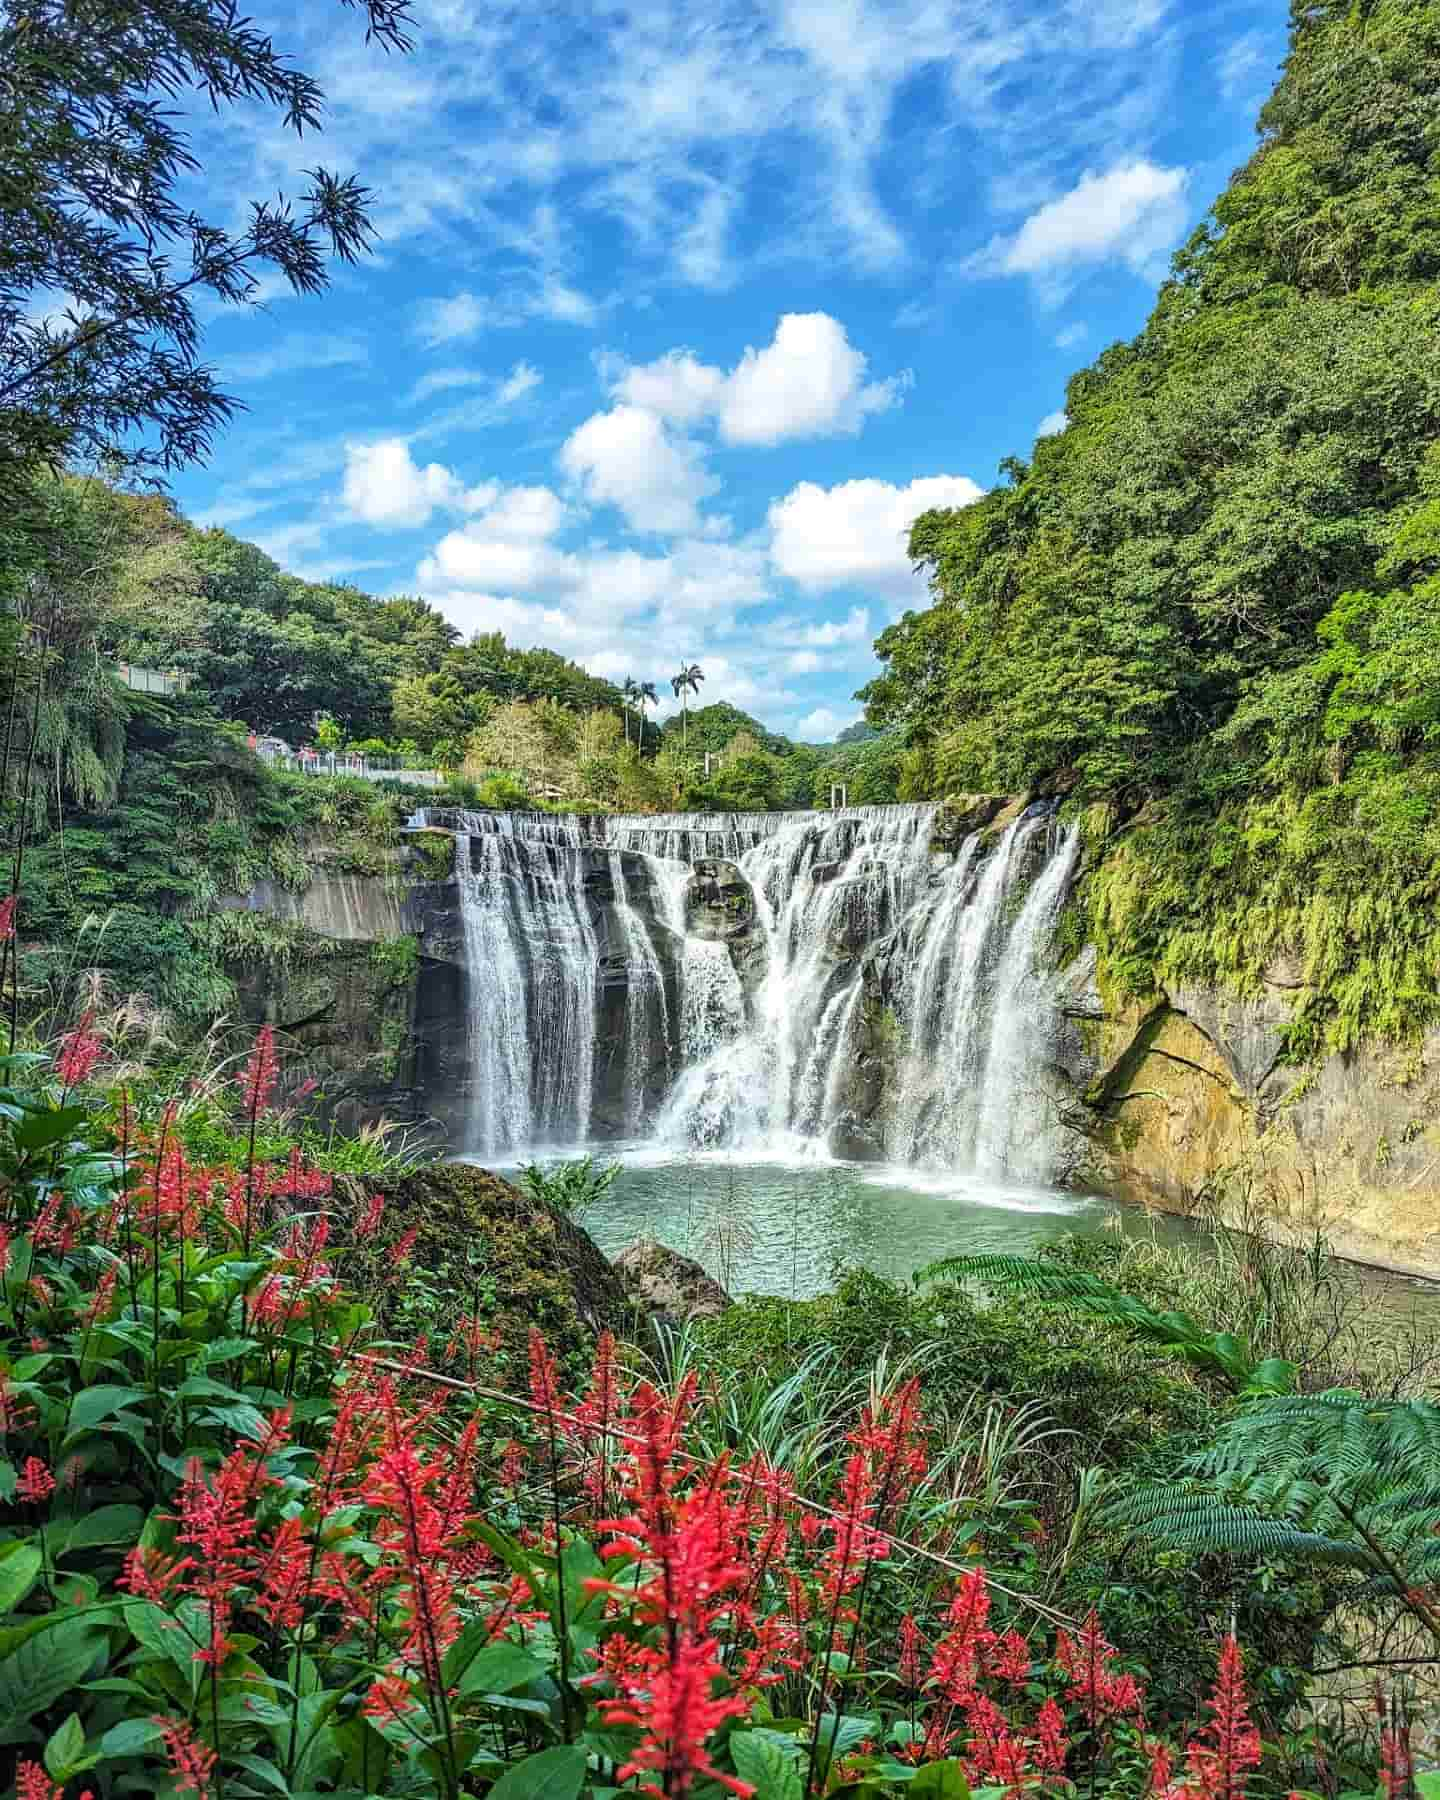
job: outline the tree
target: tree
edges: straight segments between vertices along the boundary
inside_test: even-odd
[[[215,107],[254,100],[272,106],[297,133],[320,128],[324,97],[314,79],[295,67],[226,0],[7,0],[0,13],[0,144],[5,176],[0,192],[0,495],[14,495],[35,465],[85,456],[137,470],[171,469],[200,457],[235,407],[200,361],[196,299],[205,294],[227,305],[254,302],[261,268],[277,268],[297,293],[315,293],[327,286],[326,255],[353,263],[369,246],[368,193],[356,180],[315,167],[297,205],[282,197],[252,204],[246,225],[232,233],[184,205],[179,191],[200,168],[176,117],[176,103],[197,90]],[[391,50],[406,51],[410,0],[339,0],[366,15],[367,35]],[[59,318],[42,314],[50,294],[71,296]]]
[[[640,712],[640,726],[638,748],[642,753],[644,748],[645,712],[649,707],[659,704],[655,684],[649,681],[638,683],[636,696]]]
[[[625,723],[625,742],[628,749],[629,739],[628,733],[630,711],[637,706],[640,688],[636,680],[631,676],[626,676],[621,687],[623,700],[622,711]]]
[[[682,714],[682,746],[688,750],[688,718],[687,695],[691,692],[697,692],[704,679],[703,673],[698,666],[682,662],[680,669],[671,681],[672,689],[681,702]]]

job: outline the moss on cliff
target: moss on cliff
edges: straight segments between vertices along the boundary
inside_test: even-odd
[[[378,1230],[353,1253],[345,1273],[375,1309],[384,1333],[408,1349],[424,1333],[438,1354],[463,1316],[478,1316],[500,1336],[499,1369],[505,1380],[524,1385],[529,1327],[538,1326],[555,1352],[570,1361],[582,1359],[600,1330],[624,1330],[632,1315],[620,1277],[578,1224],[542,1205],[501,1177],[471,1165],[434,1163],[398,1178],[357,1180],[349,1185],[343,1201],[358,1215],[377,1191],[387,1200]],[[397,1243],[414,1230],[405,1284],[395,1282]]]

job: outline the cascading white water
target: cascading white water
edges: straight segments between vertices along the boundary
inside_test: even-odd
[[[892,806],[819,813],[614,817],[466,814],[456,816],[470,1006],[469,1154],[491,1157],[538,1143],[584,1142],[594,1127],[674,1148],[724,1148],[755,1159],[825,1153],[847,1117],[847,1077],[874,1027],[874,958],[886,957],[885,991],[899,1048],[887,1109],[865,1140],[896,1161],[1038,1181],[1053,1173],[1057,1149],[1039,1097],[1051,1034],[1044,952],[1073,874],[1077,841],[1035,808],[992,839],[973,835],[948,859],[931,852],[934,807]],[[697,867],[753,897],[754,927],[747,935],[691,926]],[[740,965],[726,938],[746,936]],[[596,1040],[603,982],[606,1037]]]
[[[757,1155],[825,1147],[831,1065],[844,1047],[856,953],[877,938],[912,904],[928,871],[932,807],[881,807],[829,814],[771,815],[781,822],[738,856],[738,868],[751,887],[768,952],[747,1030],[683,1074],[657,1124],[657,1138],[674,1144],[741,1149]]]
[[[596,1021],[597,942],[578,865],[582,839],[577,820],[554,817],[480,813],[462,815],[457,857],[467,969],[471,1094],[465,1150],[488,1157],[539,1140],[579,1141],[589,1134]]]

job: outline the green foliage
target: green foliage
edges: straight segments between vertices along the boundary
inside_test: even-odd
[[[1440,25],[1433,6],[1381,0],[1293,9],[1290,59],[1261,120],[1262,142],[1179,257],[1144,332],[1071,380],[1067,429],[1002,468],[1007,481],[970,507],[917,519],[910,550],[931,574],[935,604],[891,626],[878,643],[887,671],[866,690],[870,722],[899,733],[911,751],[901,790],[911,796],[1056,786],[1076,804],[1109,803],[1111,838],[1098,845],[1084,896],[1105,979],[1134,994],[1198,980],[1253,994],[1278,955],[1301,967],[1290,1055],[1351,1048],[1365,1036],[1409,1037],[1435,1022],[1440,805],[1435,706],[1440,552],[1440,303],[1435,296],[1437,139],[1428,122],[1440,61]]]
[[[244,225],[234,234],[193,211],[195,160],[178,111],[155,98],[198,90],[218,109],[239,102],[273,110],[281,126],[301,134],[320,130],[325,99],[317,83],[221,0],[139,0],[103,20],[50,0],[0,15],[0,66],[6,70],[6,180],[0,200],[0,487],[7,509],[38,467],[85,459],[141,469],[172,468],[203,453],[211,434],[235,410],[200,357],[198,301],[239,306],[256,298],[261,270],[274,270],[298,293],[315,293],[328,285],[327,255],[352,263],[369,245],[368,192],[356,181],[313,168],[299,201],[273,196],[244,209]],[[406,49],[407,0],[358,0],[372,38],[392,49]],[[66,295],[64,317],[55,317],[55,295]]]
[[[1284,1393],[1294,1387],[1295,1367],[1279,1358],[1256,1359],[1249,1346],[1233,1333],[1208,1331],[1186,1313],[1174,1310],[1161,1312],[1086,1270],[1001,1254],[947,1257],[916,1272],[917,1283],[938,1278],[975,1279],[991,1292],[1041,1304],[1058,1304],[1089,1314],[1141,1340],[1164,1348],[1193,1365],[1219,1375],[1238,1392]]]
[[[579,1218],[605,1195],[620,1173],[620,1163],[598,1164],[596,1157],[589,1156],[545,1167],[537,1163],[526,1164],[521,1172],[524,1186],[535,1202],[566,1218]]]
[[[1166,1481],[1141,1486],[1114,1502],[1112,1518],[1179,1549],[1220,1549],[1275,1560],[1353,1570],[1363,1579],[1356,1591],[1407,1613],[1440,1646],[1440,1620],[1430,1600],[1440,1559],[1440,1410],[1426,1400],[1379,1402],[1350,1391],[1256,1399],[1225,1424]]]

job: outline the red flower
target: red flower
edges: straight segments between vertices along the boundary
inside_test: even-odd
[[[278,1074],[273,1027],[267,1023],[260,1028],[241,1078],[242,1102],[245,1116],[253,1122],[267,1108],[272,1098]]]
[[[1143,1696],[1135,1677],[1117,1673],[1112,1666],[1116,1651],[1103,1637],[1098,1616],[1092,1608],[1076,1639],[1063,1632],[1057,1636],[1056,1660],[1070,1679],[1066,1697],[1079,1704],[1088,1722],[1094,1727],[1107,1720],[1138,1714]]]
[[[25,1503],[40,1504],[55,1491],[55,1480],[46,1463],[40,1457],[30,1456],[26,1460],[15,1487],[16,1496]]]
[[[664,1782],[641,1782],[641,1791],[674,1800],[687,1795],[697,1778],[712,1779],[747,1800],[754,1788],[714,1767],[704,1748],[708,1737],[727,1719],[747,1715],[749,1703],[738,1695],[715,1697],[711,1687],[726,1674],[712,1641],[685,1637],[659,1664],[630,1683],[628,1699],[600,1702],[607,1725],[624,1724],[638,1727],[643,1734],[640,1746],[616,1774],[622,1784],[632,1776],[657,1773]]]
[[[989,1671],[996,1678],[1016,1685],[1025,1683],[1029,1677],[1032,1659],[1029,1644],[1017,1631],[1009,1630],[998,1641],[989,1659]]]
[[[63,1800],[63,1784],[52,1785],[46,1772],[39,1764],[27,1760],[21,1762],[16,1771],[16,1800]]]
[[[918,1690],[923,1678],[920,1659],[923,1636],[913,1617],[907,1613],[902,1619],[899,1630],[898,1670],[902,1687],[912,1691]]]
[[[93,1011],[87,1011],[73,1029],[62,1038],[56,1060],[56,1069],[65,1090],[81,1085],[88,1079],[102,1051],[102,1041],[91,1032],[94,1016]]]
[[[217,1760],[216,1753],[201,1742],[186,1721],[157,1716],[152,1722],[160,1727],[173,1780],[177,1793],[194,1793],[198,1800],[207,1800],[211,1775]]]
[[[117,1586],[135,1596],[163,1605],[169,1596],[170,1590],[195,1564],[192,1558],[177,1560],[152,1547],[134,1546],[126,1553]]]
[[[1054,1698],[1047,1698],[1036,1717],[1037,1742],[1037,1761],[1044,1772],[1058,1775],[1063,1774],[1068,1750],[1064,1716]]]
[[[7,941],[14,938],[16,929],[17,896],[11,894],[0,901],[0,941]]]
[[[1235,1637],[1227,1636],[1222,1644],[1214,1687],[1208,1705],[1212,1717],[1187,1747],[1187,1772],[1194,1792],[1203,1800],[1242,1800],[1248,1774],[1260,1764],[1262,1755],[1260,1734],[1250,1717],[1241,1656]]]

